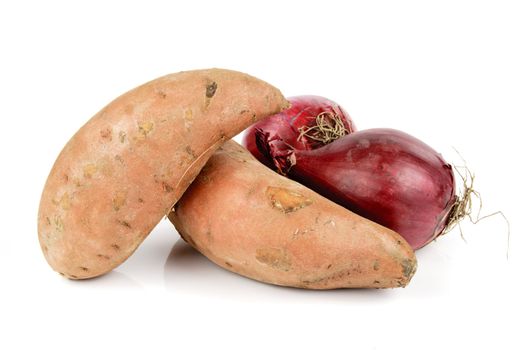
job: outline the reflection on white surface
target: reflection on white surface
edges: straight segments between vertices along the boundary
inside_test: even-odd
[[[192,295],[209,296],[216,296],[247,300],[255,292],[261,288],[266,288],[270,287],[257,282],[237,275],[221,268],[210,261],[180,238],[174,245],[166,261],[164,268],[164,273],[165,285],[168,290],[179,293],[191,293]]]
[[[74,287],[95,287],[99,288],[104,287],[104,288],[131,289],[142,289],[145,287],[125,273],[114,270],[106,274],[95,278],[83,280],[65,280]]]
[[[169,292],[188,294],[208,298],[233,299],[248,302],[281,302],[285,303],[305,301],[327,303],[327,296],[331,302],[339,302],[358,301],[362,302],[371,301],[377,302],[383,299],[387,301],[401,291],[368,289],[348,289],[317,291],[270,285],[241,276],[226,270],[216,265],[181,239],[179,239],[174,245],[165,263],[164,272],[165,287]]]

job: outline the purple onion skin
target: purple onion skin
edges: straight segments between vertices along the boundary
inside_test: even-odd
[[[284,173],[337,203],[358,214],[393,230],[403,236],[414,249],[419,249],[441,234],[447,223],[449,213],[455,201],[455,183],[452,167],[433,149],[419,140],[403,132],[391,129],[370,129],[349,134],[321,148],[307,151],[292,150],[291,152],[273,155],[276,166]]]
[[[314,126],[318,115],[327,112],[339,116],[344,125],[346,130],[350,133],[355,131],[355,126],[349,114],[337,103],[327,98],[313,95],[303,95],[286,98],[291,104],[290,108],[272,116],[266,118],[252,125],[245,131],[242,143],[258,160],[270,168],[274,169],[272,160],[267,155],[268,151],[267,149],[275,147],[272,140],[277,140],[277,143],[284,142],[286,148],[291,148],[299,150],[308,150],[318,148],[324,146],[321,142],[315,141],[301,136],[300,129]]]

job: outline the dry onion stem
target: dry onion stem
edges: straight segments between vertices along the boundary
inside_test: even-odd
[[[327,112],[322,112],[316,116],[316,125],[309,127],[304,126],[299,129],[300,133],[297,139],[299,141],[302,137],[306,137],[312,140],[321,142],[324,144],[330,143],[350,133],[349,130],[347,130],[341,118],[337,113]]]
[[[510,242],[510,223],[502,211],[497,211],[487,215],[481,216],[482,204],[482,200],[479,192],[474,189],[474,183],[475,175],[465,166],[458,166],[454,165],[454,171],[461,177],[463,188],[459,190],[459,195],[456,195],[455,202],[452,207],[448,216],[447,224],[441,234],[445,234],[449,232],[457,226],[459,227],[461,238],[466,241],[463,234],[460,223],[464,217],[468,217],[471,223],[476,224],[482,220],[495,215],[501,215],[507,224],[507,258],[508,258]],[[479,200],[479,206],[475,219],[472,214],[473,210],[473,195]],[[462,173],[459,169],[460,168],[464,170]]]

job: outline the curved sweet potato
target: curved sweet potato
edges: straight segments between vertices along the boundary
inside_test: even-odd
[[[183,193],[218,146],[260,118],[278,112],[289,105],[279,91],[267,83],[242,73],[218,69],[179,72],[156,79],[124,94],[112,102],[87,122],[64,147],[51,170],[42,194],[38,217],[38,228],[40,244],[48,263],[57,271],[69,278],[78,279],[93,277],[109,271],[124,261],[138,246]]]
[[[210,159],[194,182],[170,212],[169,217],[183,238],[212,261],[226,269],[257,280],[273,284],[313,289],[356,288],[382,288],[404,286],[409,282],[416,269],[416,259],[412,250],[405,240],[396,233],[355,214],[319,195],[300,184],[273,172],[259,162],[245,149],[233,141],[227,141]]]

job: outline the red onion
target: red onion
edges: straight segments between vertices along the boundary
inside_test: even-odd
[[[292,105],[289,109],[269,117],[253,125],[245,131],[242,143],[257,159],[273,169],[273,162],[270,157],[271,149],[283,146],[287,149],[302,150],[309,150],[318,148],[354,131],[355,127],[348,113],[335,102],[323,97],[310,95],[289,97],[288,100]]]
[[[390,129],[371,129],[353,133],[316,150],[298,150],[290,148],[286,149],[282,143],[273,148],[271,155],[278,170],[283,173],[352,211],[393,230],[402,235],[414,249],[421,248],[442,233],[449,222],[449,217],[456,201],[454,176],[452,168],[437,152],[421,141],[405,133]]]

